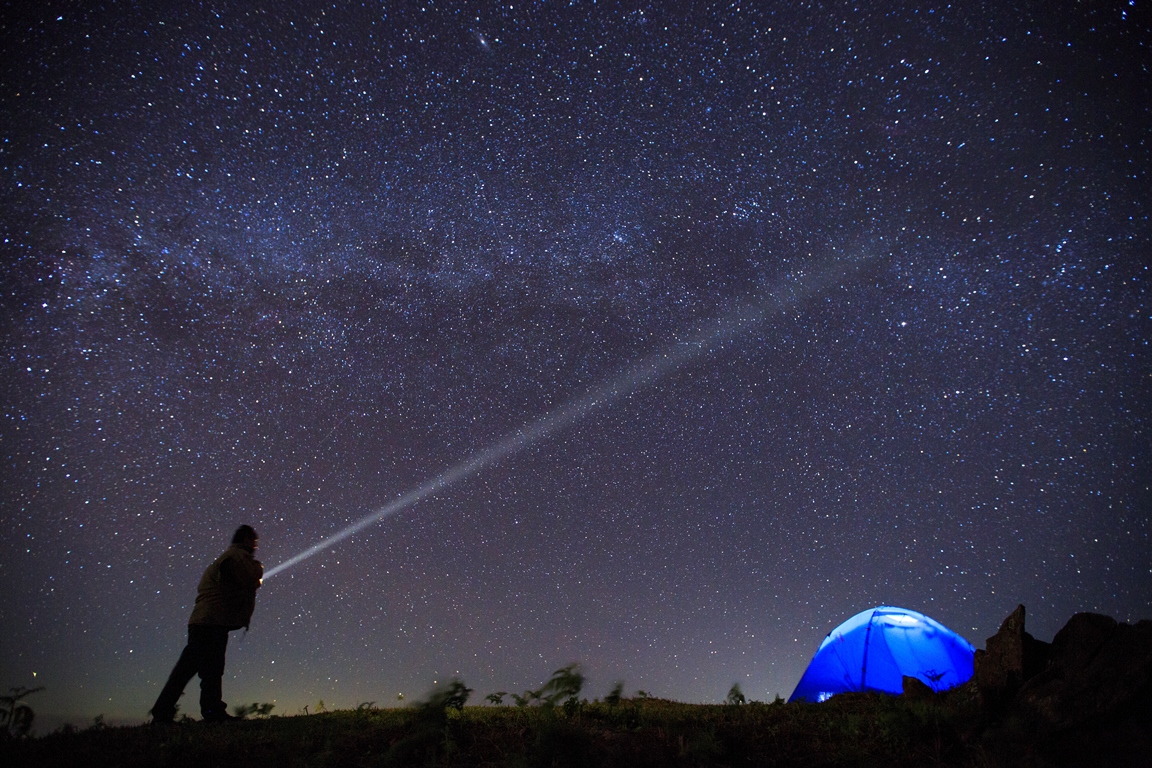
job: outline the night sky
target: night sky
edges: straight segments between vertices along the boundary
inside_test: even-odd
[[[412,701],[456,674],[478,693],[536,687],[566,663],[581,662],[592,699],[615,683],[685,702],[717,702],[736,681],[751,700],[788,696],[824,634],[856,612],[883,603],[923,611],[981,646],[1019,602],[1035,635],[1047,641],[1075,611],[1098,611],[1128,622],[1152,616],[1152,300],[1152,79],[1148,3],[724,3],[310,3],[8,2],[0,11],[1,398],[0,687],[35,686],[39,722],[142,721],[182,647],[198,577],[242,522],[256,526],[268,569],[593,392],[553,430],[264,582],[249,635],[232,633],[224,695],[228,703],[276,702],[276,712]],[[668,364],[633,387],[600,390],[657,360]],[[197,714],[195,680],[183,711]]]

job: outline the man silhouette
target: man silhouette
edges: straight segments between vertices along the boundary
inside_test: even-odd
[[[222,701],[222,683],[228,634],[231,630],[248,627],[254,609],[256,591],[262,584],[263,566],[254,556],[259,540],[256,532],[250,525],[241,525],[234,534],[231,546],[206,569],[199,583],[195,604],[188,623],[188,642],[151,711],[153,723],[171,723],[175,718],[177,701],[193,676],[198,674],[200,678],[200,710],[204,721],[215,722],[238,719],[227,713],[226,703]]]

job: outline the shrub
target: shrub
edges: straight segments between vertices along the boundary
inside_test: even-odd
[[[510,694],[518,707],[525,707],[535,703],[548,708],[555,707],[563,701],[577,699],[585,680],[576,662],[554,672],[549,680],[539,690],[526,690],[522,695]]]
[[[0,697],[0,737],[7,738],[22,738],[28,735],[35,717],[34,711],[21,700],[32,694],[42,691],[43,687],[30,689],[22,687],[15,687],[10,689],[10,695]]]
[[[253,702],[252,704],[246,705],[237,705],[233,707],[233,711],[236,716],[242,719],[250,716],[255,717],[267,717],[275,706],[273,703],[261,703]]]

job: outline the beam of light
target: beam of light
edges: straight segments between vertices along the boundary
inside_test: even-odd
[[[430,480],[272,568],[265,575],[265,580],[321,552],[378,522],[410,507],[428,497],[475,474],[501,460],[535,444],[593,412],[645,388],[684,364],[706,355],[746,330],[799,304],[810,296],[823,291],[853,276],[868,260],[840,261],[818,272],[797,274],[765,298],[740,304],[722,315],[703,324],[683,339],[675,341],[627,366],[606,381],[521,428],[506,435],[497,442],[449,468]]]

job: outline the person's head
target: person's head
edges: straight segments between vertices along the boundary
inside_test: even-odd
[[[259,538],[257,533],[253,527],[249,525],[241,525],[234,534],[232,539],[232,543],[240,546],[252,552],[257,548]]]

